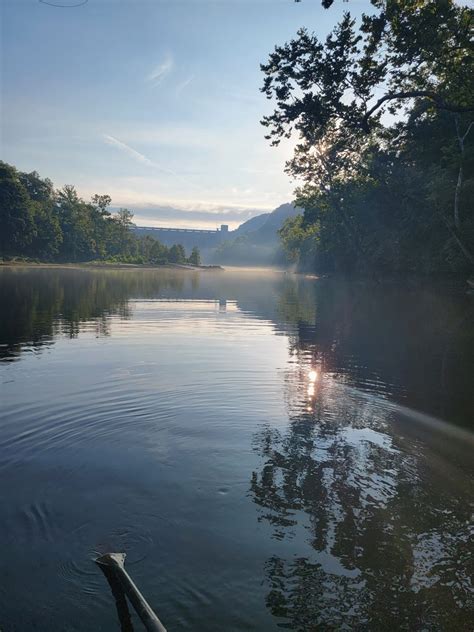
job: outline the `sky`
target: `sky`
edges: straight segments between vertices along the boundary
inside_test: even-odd
[[[271,111],[271,104],[260,91],[263,76],[259,67],[276,45],[291,39],[302,25],[324,38],[348,7],[354,15],[370,8],[368,0],[337,1],[331,10],[325,11],[318,0],[212,0],[89,0],[83,6],[58,8],[37,0],[3,0],[1,4],[1,81],[0,158],[23,171],[37,170],[42,177],[49,177],[57,187],[72,183],[86,200],[95,193],[111,195],[113,208],[126,207],[134,212],[137,225],[215,228],[224,222],[232,228],[251,217],[290,201],[296,184],[282,171],[296,141],[286,141],[278,148],[271,147],[260,124],[262,116]],[[85,0],[49,0],[53,3],[68,5]]]

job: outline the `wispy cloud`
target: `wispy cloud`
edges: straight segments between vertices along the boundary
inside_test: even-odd
[[[129,156],[136,161],[148,166],[160,168],[159,166],[144,155],[134,149],[128,145],[116,138],[110,135],[104,134],[103,137],[106,143],[115,147],[126,153]]]
[[[176,94],[178,95],[182,93],[194,80],[195,79],[195,75],[191,75],[176,86]]]
[[[125,124],[114,122],[109,122],[109,130],[127,143],[156,148],[162,146],[190,149],[207,149],[218,146],[226,146],[225,142],[218,130],[211,127],[203,127],[184,124],[175,125],[171,123],[165,124],[145,124],[141,123]],[[100,133],[102,124],[95,129]]]
[[[106,143],[119,149],[136,161],[147,166],[157,169],[164,173],[171,174],[169,175],[178,176],[175,172],[149,159],[149,158],[118,139],[112,136],[104,134],[103,137]]]
[[[174,65],[174,61],[171,55],[167,55],[163,61],[158,65],[154,69],[148,76],[147,74],[146,80],[153,85],[159,85],[171,71]]]
[[[106,134],[102,135],[106,143],[122,151],[135,161],[147,166],[154,168],[166,174],[171,175],[187,185],[200,190],[204,190],[201,186],[191,181],[182,175],[151,160],[146,156],[117,138]]]

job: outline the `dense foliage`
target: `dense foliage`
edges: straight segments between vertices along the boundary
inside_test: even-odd
[[[55,190],[50,179],[41,179],[37,172],[24,173],[5,163],[0,161],[0,257],[7,259],[18,257],[57,262],[82,262],[94,260],[106,260],[110,262],[144,264],[164,264],[168,263],[200,265],[200,251],[195,247],[188,260],[183,245],[177,244],[168,248],[157,240],[148,235],[140,237],[133,234],[133,214],[126,209],[119,209],[113,216],[108,209],[112,199],[106,195],[94,195],[90,203],[81,199],[72,185],[66,185],[60,190]]]
[[[305,209],[303,218],[290,219],[280,233],[289,258],[318,271],[436,274],[443,273],[472,274],[474,266],[474,222],[472,202],[474,189],[474,87],[472,29],[474,11],[449,0],[372,0],[374,11],[357,22],[347,13],[323,43],[303,28],[291,42],[276,48],[262,68],[265,76],[262,91],[277,103],[273,112],[262,120],[274,145],[284,137],[299,136],[293,157],[287,164],[287,172],[303,183],[296,192],[296,203]]]

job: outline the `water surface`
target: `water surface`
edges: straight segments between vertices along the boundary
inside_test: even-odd
[[[120,629],[112,597],[93,560],[99,552],[125,551],[130,572],[170,632],[182,630],[471,630],[473,613],[473,441],[474,297],[452,288],[369,286],[306,278],[278,272],[204,272],[14,268],[0,270],[0,420],[1,540],[0,628],[4,632],[16,630],[81,631]]]

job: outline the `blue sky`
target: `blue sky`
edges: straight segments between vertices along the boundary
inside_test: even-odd
[[[94,193],[109,193],[115,206],[126,206],[134,212],[137,224],[152,225],[214,226],[227,222],[233,227],[252,216],[291,200],[294,185],[283,171],[284,163],[291,153],[291,140],[277,149],[270,147],[259,120],[271,107],[259,90],[263,79],[259,67],[276,44],[289,40],[302,25],[324,37],[348,7],[353,13],[371,7],[368,1],[337,2],[331,10],[325,11],[318,0],[214,0],[92,0],[78,8],[55,8],[34,0],[2,0],[2,77],[1,158],[25,171],[36,170],[52,179],[56,186],[73,183],[86,199]],[[50,0],[70,4],[79,0]]]

